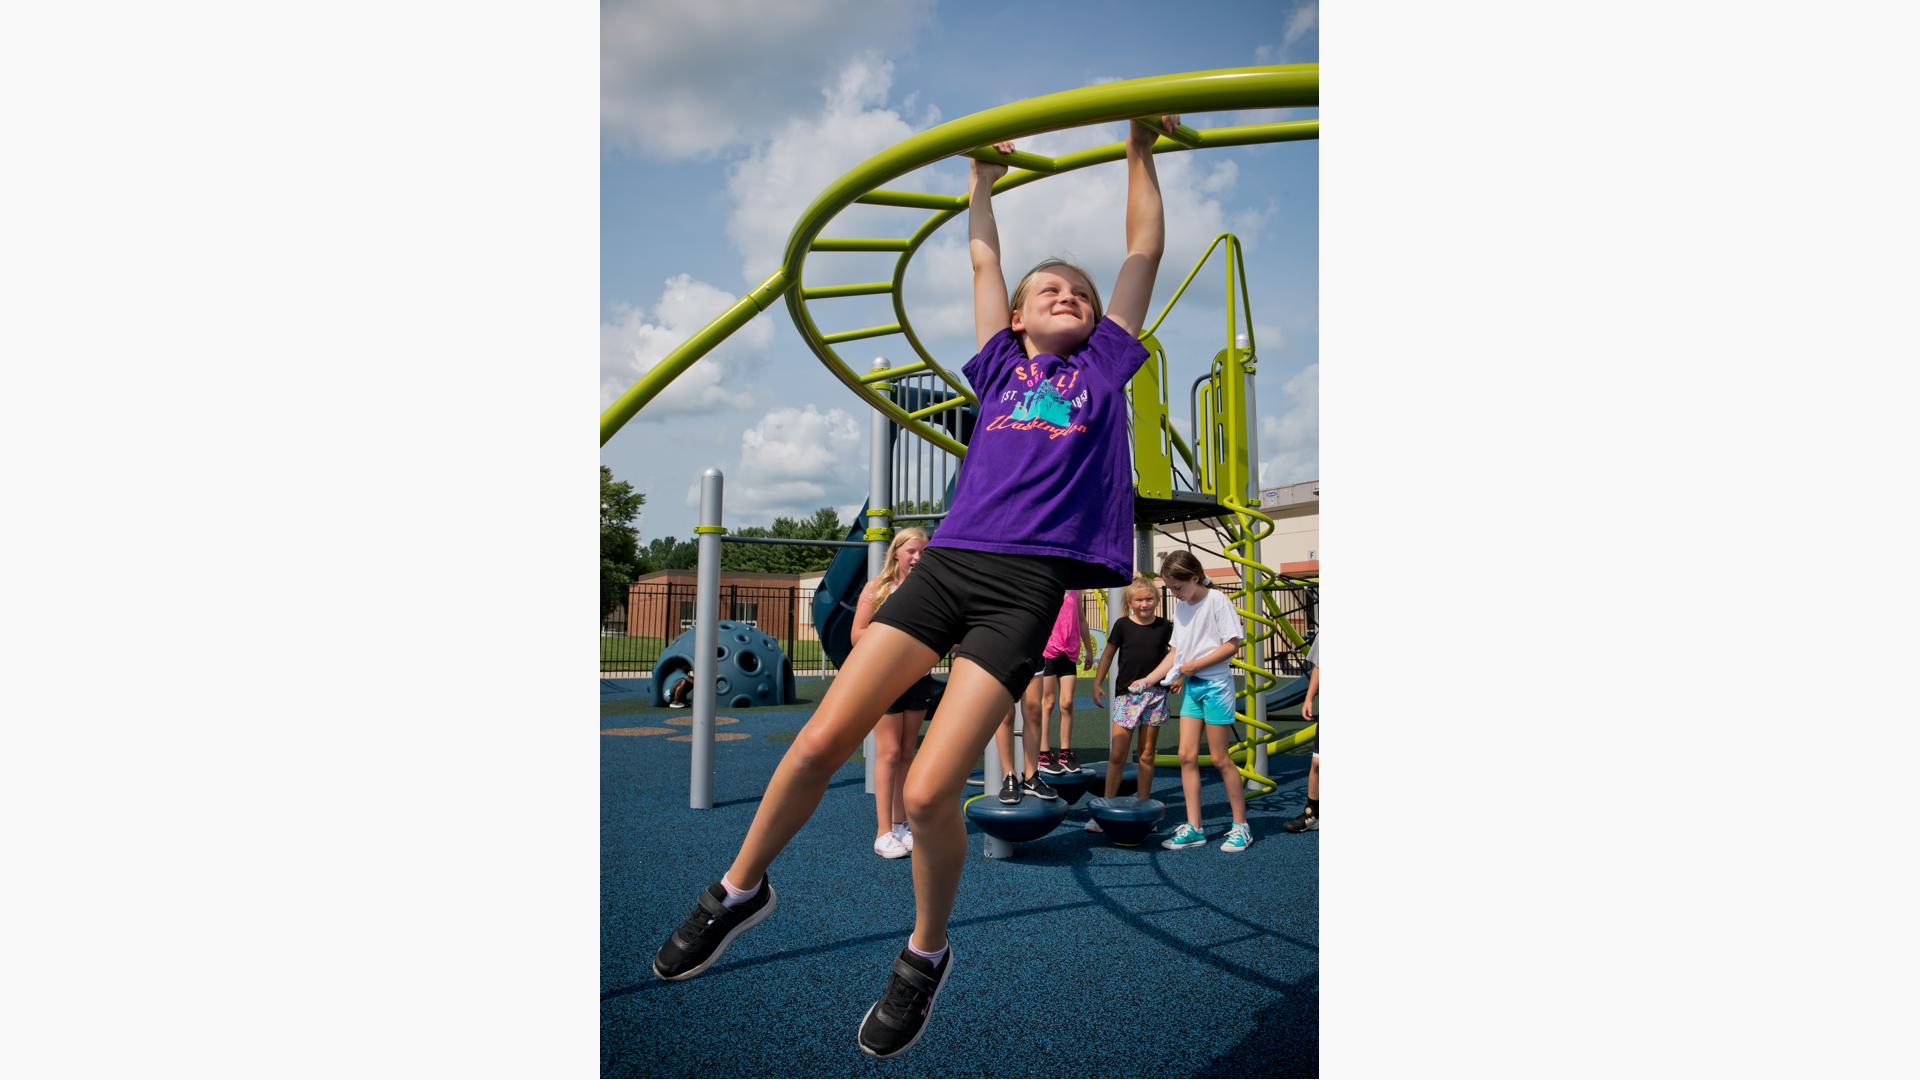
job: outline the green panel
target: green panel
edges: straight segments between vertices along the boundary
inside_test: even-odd
[[[1173,488],[1172,466],[1163,433],[1167,428],[1167,407],[1164,390],[1165,355],[1157,339],[1149,337],[1142,340],[1148,351],[1148,357],[1128,385],[1133,408],[1134,460],[1139,495],[1147,498],[1170,499]]]

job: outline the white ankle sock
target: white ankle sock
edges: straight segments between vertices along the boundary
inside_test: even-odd
[[[736,887],[724,876],[719,880],[727,894],[722,904],[729,908],[751,899],[758,894],[764,884],[764,878],[750,890],[743,890]]]

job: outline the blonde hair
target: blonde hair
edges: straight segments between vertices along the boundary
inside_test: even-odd
[[[929,536],[922,528],[908,527],[898,531],[888,546],[882,571],[877,581],[875,596],[876,606],[884,602],[893,590],[897,587],[904,572],[900,567],[897,556],[899,549],[910,540],[918,540],[924,548]]]
[[[1093,322],[1097,324],[1103,316],[1103,307],[1098,288],[1091,275],[1077,265],[1062,259],[1050,257],[1041,261],[1028,271],[1019,282],[1011,295],[1009,307],[1010,313],[1019,311],[1029,289],[1033,277],[1040,272],[1064,268],[1078,275],[1087,285],[1090,294],[1093,311]]]
[[[1131,582],[1122,589],[1123,601],[1129,602],[1134,595],[1145,594],[1154,598],[1157,602],[1159,598],[1159,589],[1154,583],[1151,577],[1143,573],[1137,572]]]
[[[1167,553],[1162,559],[1160,569],[1160,576],[1165,579],[1179,581],[1196,581],[1206,588],[1213,588],[1212,583],[1206,576],[1203,568],[1195,556],[1185,550],[1176,550]]]

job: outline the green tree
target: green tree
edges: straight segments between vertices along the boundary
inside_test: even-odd
[[[603,618],[624,602],[628,586],[637,574],[642,572],[643,557],[639,549],[637,529],[633,526],[645,501],[645,495],[634,490],[630,483],[615,481],[609,468],[602,464],[600,468],[602,497],[601,506],[601,614]]]
[[[805,574],[825,570],[839,549],[827,547],[806,547],[782,545],[722,544],[722,568],[730,571],[791,574]],[[807,540],[845,540],[846,528],[833,508],[825,506],[804,521],[782,516],[776,518],[770,527],[752,526],[731,530],[735,535]]]
[[[697,569],[697,544],[692,540],[683,541],[671,536],[652,539],[642,554],[646,568],[643,572],[651,572],[659,570]]]

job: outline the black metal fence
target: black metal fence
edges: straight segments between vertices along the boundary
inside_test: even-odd
[[[673,642],[693,627],[697,608],[697,589],[694,583],[658,582],[631,585],[626,604],[606,614],[600,630],[601,674],[646,677]],[[777,639],[799,678],[831,673],[831,663],[822,652],[811,621],[815,589],[792,586],[721,585],[718,610],[721,619],[747,624]]]

